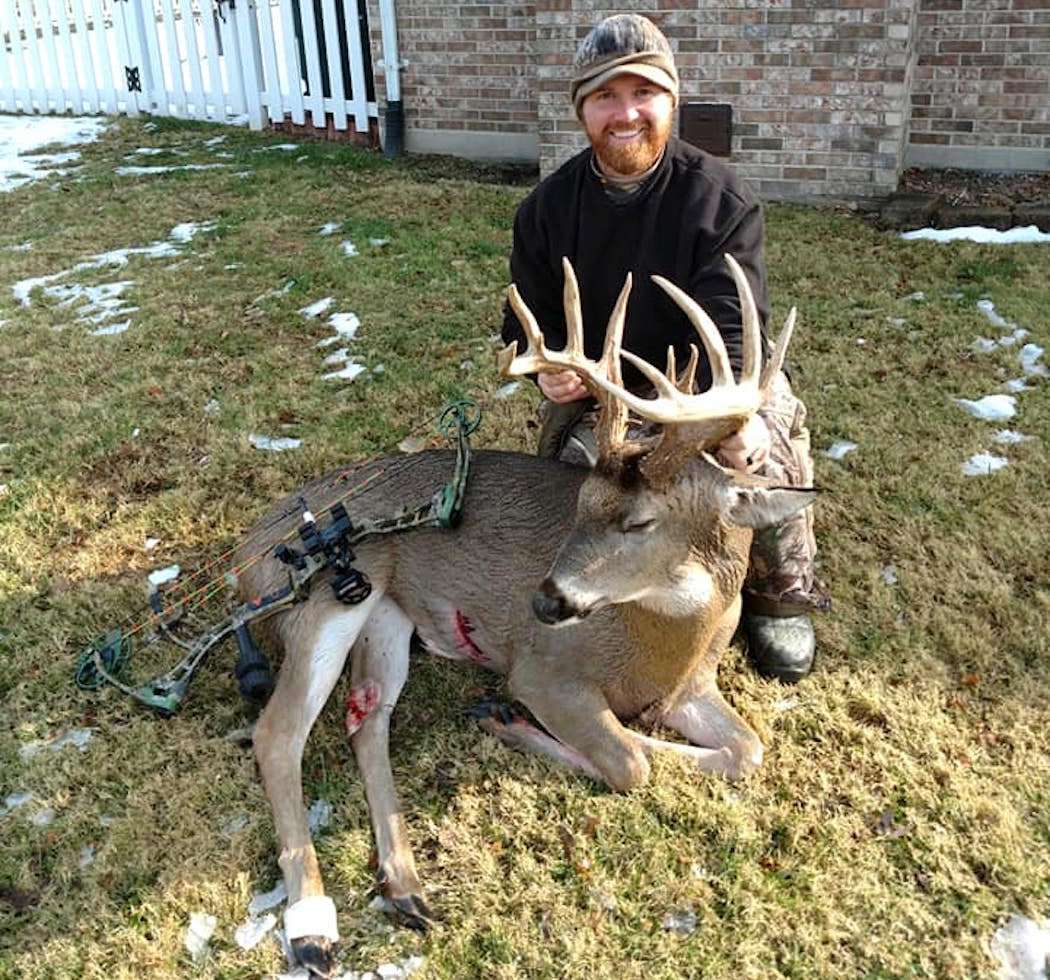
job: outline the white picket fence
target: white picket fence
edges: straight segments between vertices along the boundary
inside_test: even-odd
[[[376,102],[367,98],[371,61],[362,43],[358,6],[365,0],[318,0],[320,19],[315,16],[315,0],[0,0],[0,113],[152,114],[245,123],[256,129],[287,119],[303,125],[309,112],[312,124],[365,132],[377,114]],[[341,4],[344,20],[340,25],[336,3]],[[349,64],[349,78],[344,78],[344,62]]]

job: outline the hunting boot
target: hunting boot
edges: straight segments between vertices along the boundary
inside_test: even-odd
[[[815,657],[815,633],[810,615],[772,616],[746,612],[742,618],[748,659],[760,675],[789,684],[797,683],[811,671]]]
[[[590,425],[585,418],[589,412],[593,416],[593,404],[588,398],[561,404],[545,400],[539,405],[540,429],[536,455],[545,458],[557,459],[590,468],[594,467],[597,457],[597,447],[593,431],[593,421]]]

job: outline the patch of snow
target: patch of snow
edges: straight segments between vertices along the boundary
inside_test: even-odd
[[[389,244],[390,240],[389,238],[369,238],[369,244],[373,247],[379,248]]]
[[[328,826],[332,818],[333,812],[333,807],[331,803],[325,799],[319,798],[312,803],[307,811],[308,825],[311,833],[316,833]]]
[[[333,234],[341,228],[341,223],[333,222],[329,222],[322,226],[319,231],[319,235],[327,237]]]
[[[1027,384],[1025,378],[1016,378],[1005,382],[1004,386],[1010,393],[1020,393],[1026,391],[1032,390],[1031,386]]]
[[[254,171],[248,170],[234,172],[233,176],[240,178],[247,178],[253,176]]]
[[[329,365],[345,362],[349,357],[349,348],[340,348],[340,349],[325,357],[323,363]]]
[[[914,302],[922,302],[926,300],[926,295],[924,291],[916,291],[904,297],[906,300]]]
[[[344,240],[341,244],[341,249],[346,257],[354,257],[360,254],[352,241],[348,240]]]
[[[100,117],[86,117],[6,115],[0,117],[0,193],[11,191],[29,182],[48,176],[53,170],[39,165],[54,162],[67,162],[78,157],[78,153],[66,154],[32,155],[32,151],[56,143],[65,146],[76,146],[97,140],[107,125],[107,120]]]
[[[1005,445],[1014,445],[1033,440],[1035,437],[1012,430],[1006,429],[1001,429],[996,432],[993,438],[994,443]]]
[[[34,795],[30,792],[23,791],[10,794],[4,799],[4,805],[0,813],[5,813],[12,812],[33,801]]]
[[[1004,330],[1011,329],[1016,325],[1005,319],[996,311],[994,303],[990,299],[982,298],[976,302],[976,306],[985,316],[992,325]]]
[[[954,401],[972,415],[977,418],[989,421],[1002,421],[1013,417],[1016,413],[1016,398],[1011,395],[998,394],[985,396],[979,400],[955,399]]]
[[[502,385],[495,393],[495,398],[503,400],[510,397],[518,391],[521,386],[521,381],[515,381]]]
[[[971,346],[973,350],[979,353],[989,353],[997,349],[999,345],[997,341],[988,338],[978,337]]]
[[[176,564],[152,572],[147,576],[149,584],[155,588],[168,583],[172,581],[179,576],[181,570],[180,566]]]
[[[665,916],[662,922],[662,928],[666,931],[678,934],[687,935],[695,931],[697,923],[697,917],[691,906],[686,908],[670,912]]]
[[[778,712],[784,712],[793,710],[799,706],[801,702],[797,697],[779,698],[773,705],[774,710]]]
[[[96,848],[92,845],[87,845],[82,847],[78,855],[78,867],[82,870],[87,868],[94,862],[96,854]]]
[[[326,373],[322,376],[324,380],[345,380],[350,381],[367,371],[366,366],[348,357],[346,365],[341,370],[333,372]]]
[[[176,150],[172,150],[168,148],[141,147],[131,151],[135,155],[149,156],[162,155],[170,152],[183,154]]]
[[[291,143],[293,144],[276,144],[259,148],[252,152],[283,151],[297,151],[302,147],[298,144]]]
[[[47,807],[35,812],[29,820],[33,825],[39,827],[48,827],[54,820],[56,813],[53,808]]]
[[[121,268],[127,265],[131,256],[140,255],[150,258],[166,258],[181,255],[181,248],[200,232],[214,230],[215,222],[184,223],[174,227],[166,240],[156,241],[144,246],[127,247],[97,254],[76,264],[72,268],[48,275],[26,279],[12,285],[12,292],[23,307],[31,306],[31,293],[35,288],[77,272],[109,266]],[[129,283],[112,283],[98,288],[98,301],[114,299]],[[76,297],[78,289],[87,296],[89,287],[68,287],[73,293],[62,292],[66,287],[48,287],[56,291],[53,295]],[[110,315],[117,315],[128,310],[114,309]]]
[[[354,338],[360,326],[360,321],[356,314],[350,312],[345,313],[337,313],[330,316],[327,321],[328,325],[334,329],[339,338],[349,341]]]
[[[859,448],[857,444],[848,440],[838,440],[823,451],[823,455],[835,461],[841,461],[845,456]]]
[[[219,414],[221,409],[220,403],[215,399],[211,399],[204,405],[202,410],[204,414],[211,416],[215,416]]]
[[[1044,377],[1048,376],[1048,370],[1046,366],[1038,363],[1044,353],[1044,348],[1034,343],[1030,343],[1023,346],[1019,352],[1019,358],[1022,369],[1027,377],[1038,376]]]
[[[207,954],[209,941],[215,931],[217,924],[216,916],[201,912],[192,912],[190,918],[190,922],[186,930],[184,938],[184,944],[194,963],[200,963]]]
[[[286,886],[283,879],[278,881],[274,888],[267,892],[256,892],[248,905],[248,913],[250,917],[254,917],[285,902],[287,898]]]
[[[1035,224],[1001,231],[980,226],[967,226],[949,229],[934,229],[926,228],[902,233],[900,237],[906,240],[925,240],[943,243],[965,240],[985,244],[1021,244],[1050,242],[1050,234],[1041,232]]]
[[[114,173],[121,176],[150,176],[179,171],[200,171],[227,167],[226,164],[215,163],[211,164],[193,164],[158,166],[127,165],[114,168]]]
[[[242,950],[251,950],[258,944],[277,923],[276,917],[272,914],[267,914],[260,919],[250,918],[235,930],[234,937],[237,944]]]
[[[885,584],[890,586],[898,584],[899,579],[897,571],[894,565],[888,564],[881,569],[880,574],[881,579]]]
[[[1050,925],[1045,921],[1039,922],[1014,913],[1006,923],[994,933],[990,943],[992,957],[999,962],[998,980],[1045,980],[1047,963],[1050,958]]]
[[[223,833],[227,835],[232,835],[238,833],[248,827],[249,819],[246,814],[234,814],[225,819],[220,828]]]
[[[153,550],[160,544],[160,539],[153,537],[149,537],[145,539],[144,546],[144,550],[148,552]]]
[[[307,318],[315,318],[326,312],[334,303],[334,297],[329,296],[321,299],[310,305],[300,309],[298,312],[303,316]]]
[[[82,729],[72,729],[53,739],[36,741],[20,746],[19,755],[24,762],[33,758],[43,751],[57,752],[69,745],[73,745],[82,752],[87,750],[89,744],[95,733],[95,729],[86,728]]]
[[[252,302],[254,304],[271,297],[285,295],[294,287],[296,281],[294,278],[289,280],[281,287],[269,291],[255,298]]]
[[[886,317],[885,321],[894,327],[901,328],[907,325],[907,319],[900,317]]]
[[[265,435],[251,434],[249,437],[249,441],[255,448],[266,451],[281,452],[296,449],[301,446],[302,441],[296,438],[284,437],[273,438]]]
[[[1003,457],[986,453],[980,453],[974,455],[960,466],[964,476],[978,476],[989,475],[1008,465],[1008,460]]]
[[[3,251],[18,252],[27,252],[32,250],[34,246],[32,242],[26,242],[19,244],[6,246],[2,249]]]
[[[220,135],[204,141],[203,146],[212,147],[221,144],[228,138],[227,135]]]
[[[132,321],[129,319],[116,324],[97,328],[91,332],[91,336],[108,336],[117,335],[127,331],[130,327]]]

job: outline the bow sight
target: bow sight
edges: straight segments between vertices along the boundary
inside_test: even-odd
[[[263,705],[272,691],[273,679],[268,660],[253,641],[248,628],[252,621],[265,618],[307,597],[314,577],[322,571],[331,571],[330,587],[338,600],[351,605],[364,601],[373,589],[366,575],[355,567],[353,546],[368,536],[400,532],[419,527],[455,528],[461,521],[470,460],[469,436],[480,423],[480,413],[474,402],[465,399],[446,408],[439,421],[439,430],[456,444],[456,465],[452,478],[438,489],[424,506],[392,517],[353,523],[344,505],[363,485],[327,507],[318,522],[300,497],[302,520],[297,530],[298,548],[282,541],[272,553],[287,569],[288,583],[268,594],[238,605],[225,619],[188,642],[174,632],[189,610],[190,599],[165,606],[161,592],[152,591],[149,600],[153,615],[148,622],[127,631],[113,630],[93,642],[79,658],[75,681],[80,688],[94,691],[106,682],[167,717],[175,713],[188,691],[192,678],[212,648],[233,633],[239,650],[235,671],[242,696],[252,704]],[[133,652],[133,636],[145,626],[155,627],[147,642],[167,641],[187,652],[173,669],[137,687],[121,679]],[[196,591],[210,594],[222,582],[237,584],[234,571]]]

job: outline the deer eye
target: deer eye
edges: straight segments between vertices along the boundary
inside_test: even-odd
[[[650,531],[655,527],[657,523],[655,519],[644,519],[642,520],[626,520],[622,527],[623,533],[642,533]]]

